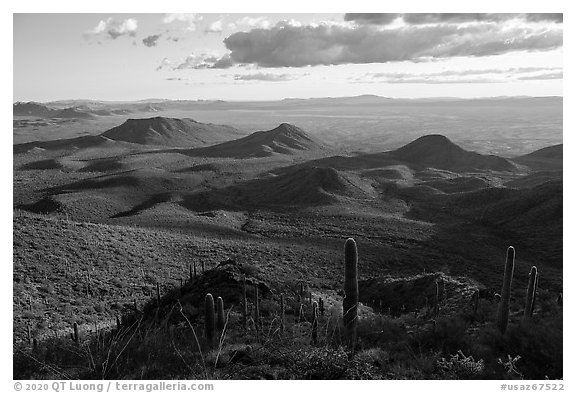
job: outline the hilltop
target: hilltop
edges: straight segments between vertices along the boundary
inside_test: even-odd
[[[275,154],[286,154],[291,155],[301,151],[312,151],[321,149],[322,145],[300,128],[290,124],[282,123],[277,127],[268,131],[259,131],[243,138],[204,148],[193,150],[190,155],[198,156],[248,158],[273,156]]]
[[[504,158],[493,155],[483,155],[478,153],[465,150],[455,144],[446,137],[442,135],[427,135],[421,137],[410,143],[396,150],[389,152],[389,155],[403,161],[411,163],[423,167],[429,167],[453,171],[482,170],[511,171],[516,167],[513,164]]]
[[[121,125],[113,128],[100,135],[113,140],[146,145],[158,145],[180,147],[194,147],[219,142],[237,136],[239,133],[235,128],[227,126],[201,123],[191,119],[180,119],[161,117],[155,117],[143,119],[129,119]]]

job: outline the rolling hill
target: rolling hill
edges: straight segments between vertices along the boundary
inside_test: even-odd
[[[246,209],[250,210],[274,207],[298,207],[326,205],[336,203],[339,197],[365,198],[371,191],[368,186],[358,179],[350,175],[328,168],[311,167],[304,165],[283,170],[279,173],[233,185],[226,188],[192,194],[185,197],[181,205],[193,211],[203,211],[224,208],[233,210],[240,209]]]
[[[448,170],[456,172],[474,170],[485,170],[508,171],[514,170],[516,166],[507,160],[507,159],[493,155],[484,155],[474,152],[467,151],[450,141],[447,137],[440,135],[428,135],[419,138],[412,142],[396,150],[389,152],[388,154],[400,160],[423,167],[429,167]]]
[[[57,111],[44,105],[34,102],[17,102],[13,104],[13,116],[24,116],[45,117],[50,116]]]
[[[321,149],[322,145],[300,128],[290,124],[282,123],[277,127],[268,131],[259,131],[243,138],[208,147],[193,150],[189,154],[197,156],[220,157],[248,158],[263,157],[271,156],[275,154],[286,154],[291,155],[301,151],[313,151]]]
[[[157,145],[179,147],[196,147],[219,142],[233,138],[240,134],[235,128],[227,126],[201,123],[195,121],[191,119],[180,119],[161,117],[155,117],[143,119],[129,119],[121,125],[113,128],[100,135],[113,140],[145,145]]]
[[[220,142],[234,138],[241,134],[235,128],[223,125],[219,125],[200,123],[190,119],[175,119],[160,117],[141,119],[129,119],[119,126],[113,128],[99,135],[84,136],[73,138],[31,142],[13,145],[14,154],[24,153],[36,148],[46,150],[66,150],[88,148],[101,145],[105,143],[124,142],[142,145],[180,147],[196,147]]]
[[[493,155],[485,155],[465,150],[452,142],[447,137],[440,135],[428,135],[419,138],[412,142],[396,150],[378,153],[360,154],[353,156],[334,156],[313,161],[315,165],[326,167],[332,167],[340,169],[364,170],[387,167],[394,165],[403,165],[415,170],[430,168],[446,170],[453,172],[463,172],[489,170],[500,171],[513,171],[517,168],[513,163],[504,158]]]
[[[514,158],[513,161],[519,164],[527,166],[533,170],[543,171],[556,170],[562,170],[563,166],[563,144],[558,144],[540,149],[531,153]]]

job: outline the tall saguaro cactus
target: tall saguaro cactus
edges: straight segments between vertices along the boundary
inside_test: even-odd
[[[507,251],[502,290],[501,293],[501,299],[499,305],[497,323],[498,328],[503,335],[506,331],[509,317],[509,308],[511,292],[511,287],[514,269],[515,251],[514,247],[510,246]]]
[[[312,341],[315,345],[318,341],[318,305],[316,301],[315,300],[312,304]]]
[[[248,310],[247,299],[247,298],[246,277],[244,277],[243,280],[243,300],[242,321],[243,327],[246,331],[247,327]]]
[[[215,323],[215,319],[214,300],[212,294],[208,293],[205,298],[205,332],[208,343],[210,347],[214,347]]]
[[[534,298],[532,304],[532,306],[530,312],[530,316],[532,317],[535,307],[537,299],[538,290],[539,286],[540,273],[538,271],[538,274],[536,276],[534,291]]]
[[[472,308],[473,312],[472,316],[472,320],[475,320],[478,310],[479,304],[479,296],[480,298],[479,290],[477,289],[474,290],[472,297]]]
[[[441,294],[439,281],[436,281],[435,284],[434,304],[433,311],[433,315],[434,319],[437,319],[439,315],[440,305]]]
[[[281,332],[284,332],[285,328],[285,300],[283,292],[280,296],[280,316],[281,328]]]
[[[222,332],[224,329],[225,322],[224,313],[224,308],[223,301],[222,297],[218,297],[216,302],[217,316],[216,326],[218,330],[218,331]]]
[[[259,329],[260,319],[260,307],[259,292],[257,284],[255,287],[255,322],[257,331]]]
[[[348,238],[345,244],[345,273],[344,288],[345,296],[343,300],[343,318],[348,337],[349,345],[353,348],[355,347],[357,331],[357,312],[359,292],[358,291],[358,255],[356,243],[353,238]]]
[[[80,337],[79,332],[78,325],[75,321],[73,324],[73,335],[72,337],[74,342],[77,344],[79,343]]]
[[[536,266],[532,266],[529,276],[529,281],[526,294],[525,306],[524,315],[524,321],[527,321],[531,319],[534,307],[536,290],[538,278],[538,272]]]

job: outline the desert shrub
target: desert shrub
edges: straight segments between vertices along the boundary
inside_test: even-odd
[[[336,348],[326,347],[315,348],[311,347],[295,350],[291,355],[291,360],[288,364],[293,377],[300,379],[340,379],[344,377],[349,366],[348,355],[344,348],[340,347]]]
[[[359,319],[358,324],[358,336],[361,347],[368,348],[393,341],[403,341],[407,336],[405,326],[400,321],[385,315],[374,315],[369,317]]]
[[[262,316],[268,316],[276,314],[279,314],[280,310],[280,304],[275,301],[268,299],[262,299],[260,302],[259,306],[260,312]]]
[[[446,379],[475,379],[482,374],[485,368],[484,360],[480,359],[477,361],[471,356],[466,357],[462,351],[458,351],[456,354],[451,356],[447,359],[443,357],[437,362],[438,369]]]
[[[241,273],[242,273],[248,277],[255,276],[258,272],[258,270],[256,266],[244,264],[241,264],[239,268]]]
[[[455,353],[459,350],[469,350],[469,337],[467,333],[468,326],[464,319],[460,316],[451,316],[449,317],[440,317],[435,323],[417,331],[412,337],[411,341],[413,346],[420,349],[435,349],[440,350],[443,354],[447,355],[451,353]]]
[[[54,286],[50,284],[43,284],[38,287],[39,292],[46,294],[54,294],[55,292]]]
[[[513,353],[520,356],[518,363],[518,367],[526,377],[533,379],[559,379],[563,377],[563,352],[562,319],[558,320],[540,320],[530,324],[512,326],[506,338],[504,348],[504,353]]]

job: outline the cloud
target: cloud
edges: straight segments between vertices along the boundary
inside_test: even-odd
[[[413,25],[427,24],[450,23],[485,22],[501,22],[514,19],[520,19],[529,22],[542,22],[563,23],[563,14],[559,13],[517,14],[519,13],[408,13],[404,14],[392,13],[373,13],[369,14],[357,13],[349,13],[344,16],[344,21],[352,21],[359,24],[376,25],[389,25],[400,17],[406,24]]]
[[[218,20],[216,21],[211,23],[204,31],[207,33],[221,33],[223,30],[223,22],[222,20]]]
[[[193,13],[168,13],[170,14],[165,14],[162,20],[163,24],[170,24],[174,23],[185,24],[186,30],[191,31],[195,31],[198,24],[203,20],[203,16]]]
[[[156,67],[156,71],[163,70],[161,69],[167,68],[171,68],[173,65],[173,61],[167,58],[163,58],[161,62],[157,68]]]
[[[109,19],[99,21],[96,27],[89,31],[84,34],[86,38],[97,36],[102,37],[108,37],[115,39],[121,36],[135,36],[138,28],[138,24],[137,20],[133,18],[129,18],[122,21],[119,21],[112,18],[107,18]]]
[[[272,27],[272,23],[265,17],[244,17],[230,24],[229,26],[232,30],[240,27],[247,27],[253,29],[267,29]]]
[[[542,51],[560,48],[563,43],[562,29],[534,24],[503,26],[499,24],[484,24],[462,25],[450,24],[407,26],[391,29],[384,29],[368,25],[344,26],[323,24],[311,26],[301,26],[283,22],[268,29],[253,29],[247,32],[237,32],[223,40],[232,63],[241,64],[251,64],[261,67],[300,67],[322,65],[381,63],[404,61],[420,61],[461,56],[478,57],[496,55],[519,51]]]
[[[165,80],[170,81],[186,81],[190,80],[190,78],[178,77],[167,77],[169,78],[165,78]]]
[[[222,68],[229,68],[226,61],[226,56],[221,57],[214,53],[210,52],[203,52],[199,53],[193,53],[187,56],[185,60],[173,68],[174,70],[193,69]]]
[[[233,76],[234,80],[247,81],[258,81],[279,82],[288,81],[298,79],[304,75],[285,74],[263,73],[255,73],[251,74],[237,74]]]
[[[364,24],[387,25],[391,23],[395,20],[403,15],[398,13],[348,13],[344,15],[344,21],[351,21]]]
[[[161,37],[161,34],[156,34],[158,35],[151,35],[143,39],[142,41],[145,46],[150,47],[156,46],[157,44],[158,39]]]
[[[355,83],[424,83],[431,84],[454,83],[500,83],[524,80],[562,79],[562,69],[558,68],[532,67],[513,67],[515,68],[489,69],[449,70],[430,73],[404,73],[400,72],[380,73],[368,73],[360,77],[350,78]]]
[[[530,75],[517,78],[520,80],[548,80],[559,79],[563,79],[563,71],[554,71],[552,72],[548,72],[535,75]]]

